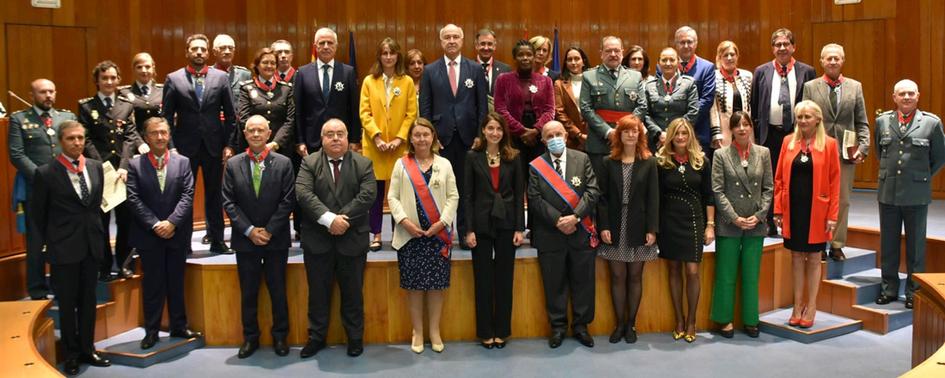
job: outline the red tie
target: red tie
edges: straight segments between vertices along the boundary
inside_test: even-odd
[[[337,186],[338,180],[339,182],[340,172],[340,168],[341,160],[331,160],[331,161],[333,168],[333,177],[335,186]]]
[[[457,94],[458,84],[457,80],[456,65],[456,61],[450,61],[449,66],[449,72],[448,72],[450,83],[451,89],[454,96]]]

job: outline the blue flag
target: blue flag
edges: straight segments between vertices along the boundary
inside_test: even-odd
[[[554,71],[561,72],[561,67],[559,57],[559,32],[556,27],[554,30],[554,38],[552,50],[552,63],[551,70]]]
[[[353,31],[349,31],[349,62],[348,64],[352,66],[354,70],[355,77],[359,77],[357,73],[356,52],[356,47],[355,42],[354,35]]]

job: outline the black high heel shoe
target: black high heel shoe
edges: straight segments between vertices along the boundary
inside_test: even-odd
[[[637,340],[637,335],[636,330],[634,326],[626,326],[626,331],[624,335],[624,339],[626,343],[630,343],[631,344],[636,342]]]
[[[506,340],[500,340],[497,339],[494,341],[494,345],[496,349],[503,349],[506,345],[508,341]]]
[[[724,326],[718,329],[718,332],[722,337],[730,339],[734,337],[734,327],[732,323],[729,323]],[[727,330],[724,329],[725,326],[729,326],[733,327]]]
[[[624,325],[618,325],[614,330],[610,336],[608,341],[612,344],[614,344],[619,343],[624,336],[626,329]]]
[[[491,342],[487,343],[486,340],[481,340],[480,343],[481,346],[486,349],[493,349],[496,345],[496,343],[495,342]]]

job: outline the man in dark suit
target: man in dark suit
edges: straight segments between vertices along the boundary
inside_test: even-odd
[[[79,100],[79,121],[85,127],[87,135],[85,153],[87,157],[103,162],[109,162],[124,182],[127,178],[127,163],[133,153],[128,146],[141,143],[133,118],[134,107],[130,102],[118,100],[117,86],[121,79],[119,68],[114,62],[106,60],[98,64],[93,70],[93,76],[98,92],[95,96]],[[131,218],[130,207],[125,201],[114,208],[117,232],[114,259],[111,250],[109,226],[111,218],[111,212],[102,213],[102,222],[105,227],[104,240],[104,256],[99,273],[99,280],[106,282],[112,280],[112,265],[116,259],[120,275],[124,277],[129,276],[125,263],[130,253],[128,234]]]
[[[238,353],[240,359],[248,357],[259,347],[259,328],[257,320],[257,308],[260,279],[264,273],[272,305],[273,317],[272,333],[274,350],[278,356],[286,356],[289,350],[286,341],[288,329],[288,309],[286,295],[286,268],[290,244],[289,215],[295,206],[294,173],[290,159],[271,150],[266,144],[271,134],[268,120],[260,115],[253,115],[247,120],[243,133],[249,146],[246,151],[231,158],[226,165],[223,186],[224,208],[230,219],[232,228],[231,237],[236,254],[241,293],[241,307],[244,341]]]
[[[188,158],[194,177],[200,167],[203,175],[205,209],[207,235],[203,238],[203,244],[210,244],[210,253],[234,253],[224,242],[221,184],[223,163],[234,153],[227,145],[235,128],[234,102],[227,73],[207,66],[208,40],[205,35],[197,34],[187,37],[187,57],[190,65],[169,74],[164,85],[163,114],[169,125],[173,125],[172,132],[173,145],[180,154]]]
[[[771,39],[772,52],[775,57],[774,61],[760,65],[754,71],[751,92],[750,109],[752,109],[752,120],[755,126],[755,142],[769,148],[772,163],[777,166],[784,137],[793,132],[794,126],[793,107],[802,100],[804,83],[814,79],[816,75],[815,71],[811,66],[792,58],[795,51],[794,36],[790,30],[781,27],[773,33]],[[769,226],[768,236],[778,236],[778,231],[773,219],[773,206],[769,210],[767,222]]]
[[[300,156],[304,157],[321,149],[321,127],[330,119],[339,119],[346,125],[349,145],[353,149],[359,151],[362,131],[359,110],[360,92],[353,66],[334,61],[338,43],[337,35],[332,29],[321,28],[316,32],[314,44],[319,58],[315,61],[300,67],[294,76],[294,92],[298,143],[297,150]]]
[[[543,126],[542,139],[549,151],[532,162],[527,190],[529,227],[532,231],[531,242],[537,248],[549,320],[552,329],[549,345],[552,349],[560,346],[568,327],[567,307],[570,294],[572,312],[571,325],[573,336],[584,346],[593,347],[594,343],[586,327],[594,319],[595,305],[595,250],[597,241],[592,219],[600,193],[594,171],[586,153],[565,148],[567,133],[559,121],[550,121]],[[572,204],[561,196],[566,192],[571,192],[576,200]],[[539,169],[544,164],[546,171]]]
[[[497,78],[500,74],[511,71],[511,68],[506,64],[494,58],[494,54],[497,46],[497,41],[494,33],[491,29],[485,28],[479,30],[476,35],[476,40],[477,62],[482,66],[485,77],[488,84],[488,103],[490,112],[494,110],[493,89]]]
[[[680,59],[680,73],[692,77],[696,84],[698,91],[698,104],[699,110],[698,115],[693,125],[703,151],[711,159],[714,149],[721,147],[722,134],[712,134],[709,114],[715,98],[715,67],[713,63],[696,55],[698,43],[698,37],[696,31],[691,26],[682,26],[674,33],[674,43]]]
[[[33,196],[31,213],[36,226],[39,239],[46,247],[47,259],[51,267],[51,279],[60,311],[60,326],[66,374],[77,375],[79,361],[102,367],[109,366],[110,362],[96,354],[94,347],[96,296],[96,274],[103,255],[105,233],[100,210],[103,191],[103,172],[101,162],[91,159],[86,159],[81,155],[85,145],[85,131],[79,122],[67,121],[60,124],[59,141],[62,146],[62,153],[56,159],[38,168],[33,179]]]
[[[329,313],[333,283],[337,280],[341,295],[341,319],[348,339],[347,354],[353,357],[359,356],[363,351],[364,315],[362,290],[363,276],[369,244],[368,213],[376,198],[376,182],[371,161],[359,154],[349,150],[347,130],[342,121],[332,118],[321,127],[321,150],[304,158],[296,183],[296,196],[301,213],[302,245],[308,288],[309,338],[300,354],[302,358],[311,357],[324,348],[329,324]]]
[[[942,121],[938,116],[918,109],[919,92],[917,84],[910,80],[903,80],[894,85],[893,98],[898,110],[883,113],[876,118],[876,136],[880,163],[878,195],[880,223],[882,281],[880,294],[875,303],[884,305],[898,299],[900,282],[901,230],[905,229],[905,266],[907,274],[905,282],[905,308],[913,308],[913,296],[919,286],[913,279],[913,273],[924,273],[928,206],[931,201],[931,185],[937,172],[945,165],[945,135]]]
[[[870,141],[870,133],[862,84],[856,80],[844,77],[841,73],[845,58],[844,48],[840,45],[831,43],[824,46],[821,53],[821,63],[824,69],[824,76],[803,84],[803,99],[813,101],[821,107],[825,130],[828,135],[836,139],[841,148],[840,161],[840,196],[837,226],[833,234],[833,239],[828,247],[830,257],[835,261],[843,261],[846,257],[842,250],[846,243],[850,200],[855,174],[856,165],[864,161],[869,151]],[[855,140],[853,152],[844,147],[844,136],[847,131],[855,133]]]
[[[170,127],[164,118],[154,117],[145,122],[145,133],[144,138],[150,149],[149,153],[133,157],[128,166],[127,196],[133,210],[134,220],[131,230],[131,242],[141,256],[144,275],[142,280],[145,336],[141,343],[141,349],[149,349],[157,343],[165,299],[167,304],[171,337],[190,338],[203,336],[199,333],[188,329],[184,301],[184,270],[192,236],[194,181],[189,160],[186,156],[170,153],[167,146],[170,139]]]
[[[439,36],[445,57],[426,66],[422,76],[419,102],[420,115],[433,123],[443,147],[439,154],[449,160],[454,170],[461,199],[463,195],[463,182],[466,154],[478,133],[479,127],[489,110],[487,96],[489,88],[481,65],[460,55],[463,42],[463,30],[456,25],[448,24],[441,29]],[[461,202],[457,214],[457,228],[460,235],[466,235],[465,206]],[[464,249],[469,249],[463,237],[460,245]]]
[[[62,151],[56,135],[61,122],[77,119],[72,112],[62,109],[58,110],[53,108],[56,97],[56,87],[52,81],[45,79],[36,79],[31,84],[34,105],[28,109],[11,113],[8,131],[8,149],[11,162],[17,171],[17,175],[24,175],[28,188],[31,184],[37,168],[55,159]],[[46,280],[46,272],[42,248],[28,209],[31,205],[33,192],[27,188],[26,215],[26,282],[29,295],[32,299],[45,299],[49,292]]]

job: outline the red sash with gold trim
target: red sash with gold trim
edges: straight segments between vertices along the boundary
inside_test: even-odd
[[[598,109],[594,112],[599,116],[600,116],[603,121],[607,123],[615,123],[621,118],[627,115],[633,114],[632,112],[628,112],[612,110],[604,109]]]
[[[440,221],[441,215],[435,201],[418,164],[414,158],[405,156],[402,160],[407,174],[420,201],[421,206],[420,210],[424,212],[432,225]],[[443,257],[449,258],[452,241],[448,226],[442,229],[436,236],[446,244],[440,252]]]
[[[543,180],[550,185],[561,198],[568,204],[573,212],[580,202],[580,197],[577,193],[552,167],[544,158],[539,157],[530,162],[530,165]],[[586,216],[581,219],[580,223],[589,234],[590,244],[591,248],[595,248],[599,245],[599,241],[594,223],[590,216]]]

